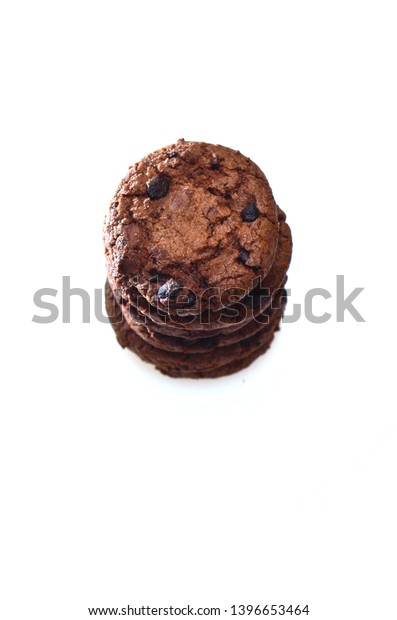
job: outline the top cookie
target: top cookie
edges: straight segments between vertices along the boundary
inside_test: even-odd
[[[180,308],[194,315],[209,307],[214,310],[228,306],[245,296],[267,273],[271,267],[277,246],[279,225],[277,215],[277,207],[267,180],[261,170],[248,158],[237,151],[218,145],[178,140],[177,143],[152,153],[130,168],[127,175],[121,182],[109,209],[105,222],[105,247],[107,267],[119,293],[128,300],[128,288],[136,286],[149,302],[172,312]]]

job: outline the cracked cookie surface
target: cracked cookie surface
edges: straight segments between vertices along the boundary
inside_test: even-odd
[[[120,184],[109,209],[105,222],[104,234],[107,268],[113,287],[128,302],[131,289],[135,288],[151,303],[167,311],[177,308],[184,309],[188,314],[195,315],[207,308],[214,310],[229,306],[246,295],[269,271],[273,263],[278,242],[279,224],[276,204],[266,178],[257,165],[239,152],[219,145],[181,141],[152,153],[133,166]]]

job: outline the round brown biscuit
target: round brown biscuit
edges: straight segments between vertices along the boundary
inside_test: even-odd
[[[237,151],[218,145],[180,140],[175,144],[150,154],[132,167],[120,184],[105,220],[104,236],[107,267],[112,286],[128,299],[131,287],[135,287],[152,304],[173,304],[181,300],[180,288],[186,289],[183,304],[189,314],[195,315],[207,308],[216,309],[233,304],[228,293],[234,293],[234,300],[241,299],[268,273],[274,260],[278,237],[277,207],[265,175],[252,161]]]

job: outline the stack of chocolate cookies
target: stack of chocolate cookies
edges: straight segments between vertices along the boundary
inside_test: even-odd
[[[275,202],[266,177],[252,161],[238,152],[222,146],[181,140],[176,143],[152,153],[130,168],[126,177],[122,180],[112,201],[105,221],[104,236],[108,280],[106,284],[106,307],[120,345],[130,349],[168,375],[175,377],[217,377],[233,373],[247,366],[268,349],[279,326],[286,300],[284,287],[292,250],[291,233],[284,214]]]

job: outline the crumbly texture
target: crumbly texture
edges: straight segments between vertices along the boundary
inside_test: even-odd
[[[279,224],[276,204],[266,178],[260,169],[248,158],[238,152],[222,146],[179,140],[177,143],[152,153],[131,167],[127,175],[122,181],[112,201],[105,221],[104,236],[107,268],[112,287],[124,300],[132,302],[134,288],[151,304],[162,306],[169,312],[175,305],[186,310],[186,314],[195,315],[207,308],[215,311],[228,306],[245,296],[269,271],[273,263],[278,242]]]
[[[220,348],[214,351],[193,354],[165,351],[149,344],[133,331],[123,319],[122,311],[117,303],[115,307],[113,293],[110,287],[106,287],[106,307],[113,327],[120,345],[138,354],[140,358],[155,365],[162,373],[175,377],[208,378],[221,376],[235,372],[246,366],[267,350],[273,338],[274,334],[278,329],[282,314],[282,308],[273,310],[270,317],[270,323],[253,335],[234,344]]]
[[[132,328],[137,324],[143,324],[153,330],[171,336],[190,338],[210,337],[229,333],[240,328],[257,316],[265,311],[276,291],[283,288],[286,279],[285,275],[290,262],[292,250],[292,241],[290,228],[286,222],[281,219],[277,251],[274,262],[267,276],[245,297],[236,304],[220,311],[208,311],[197,317],[170,315],[155,306],[150,305],[137,289],[130,289],[130,303],[126,304],[121,296],[114,291],[118,300],[122,305],[122,311],[127,322]],[[110,280],[113,290],[114,286],[111,278]]]

